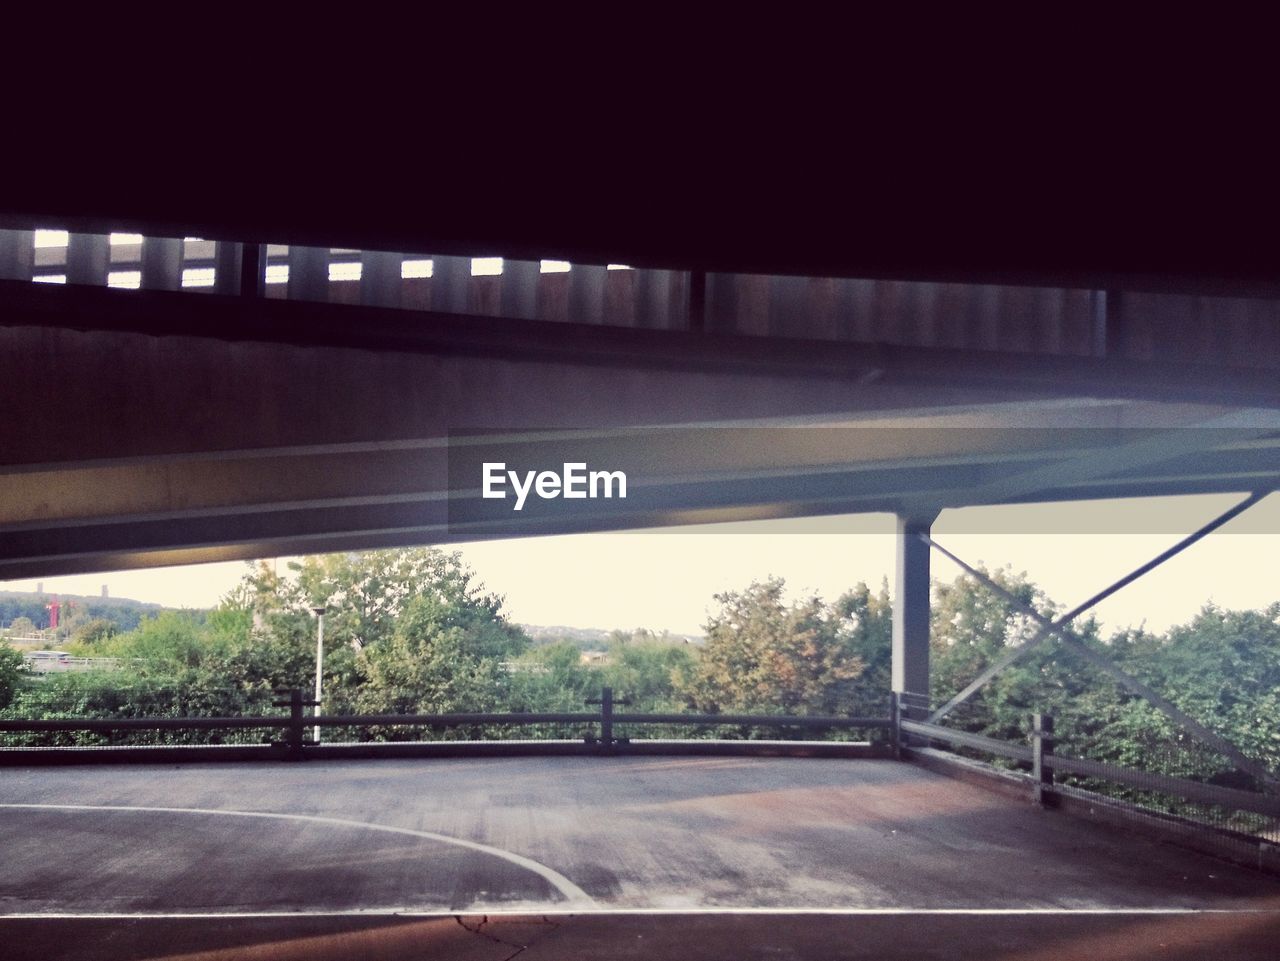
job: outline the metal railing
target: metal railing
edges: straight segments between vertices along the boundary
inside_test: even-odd
[[[1014,770],[1000,772],[1004,777],[1019,779],[1034,802],[1054,807],[1067,797],[1085,801],[1091,806],[1104,806],[1113,813],[1154,822],[1192,833],[1216,852],[1256,866],[1280,866],[1280,795],[1264,790],[1256,791],[1174,776],[1061,753],[1052,715],[1033,714],[1028,743],[1017,743],[911,718],[913,708],[895,699],[894,718],[897,750],[941,744],[952,750],[974,752],[1012,761]]]
[[[31,673],[39,675],[70,671],[119,670],[126,666],[126,659],[111,657],[93,657],[75,656],[35,658],[24,654],[24,661],[27,668]]]
[[[551,747],[555,753],[612,754],[628,750],[661,753],[667,750],[745,753],[782,753],[788,745],[805,754],[852,754],[888,756],[892,719],[885,717],[813,716],[747,714],[617,713],[611,688],[604,688],[592,712],[489,712],[421,714],[308,714],[307,709],[316,705],[296,689],[277,691],[288,696],[273,706],[288,708],[288,714],[229,717],[183,717],[0,719],[0,735],[26,733],[117,734],[121,732],[171,732],[175,731],[256,732],[271,734],[264,743],[165,744],[1,745],[0,761],[10,763],[60,759],[93,760],[95,752],[116,760],[152,760],[158,748],[197,758],[203,752],[231,759],[254,757],[289,759],[351,755],[464,753],[468,748],[484,752],[486,746],[503,746],[503,753]],[[649,738],[618,734],[618,726],[639,730],[672,725],[713,735],[735,729],[736,737]],[[802,735],[836,731],[886,732],[879,743],[808,740]],[[313,726],[324,730],[362,731],[367,739],[319,743],[306,735]],[[444,731],[461,732],[464,737],[450,741],[431,735]],[[775,739],[759,738],[759,731],[779,732]],[[539,735],[529,739],[512,736],[527,730]]]
[[[1063,786],[1056,776],[1062,774],[1072,774],[1114,782],[1142,790],[1152,790],[1200,803],[1215,804],[1241,811],[1249,811],[1280,819],[1280,796],[1249,791],[1148,772],[1088,759],[1068,757],[1053,753],[1052,725],[1036,727],[1030,747],[928,723],[902,719],[900,729],[906,734],[991,754],[1032,765],[1035,796],[1039,799],[1052,795]],[[1052,721],[1048,716],[1041,716],[1041,726]]]

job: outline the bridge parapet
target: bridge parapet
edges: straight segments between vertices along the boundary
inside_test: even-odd
[[[0,277],[58,283],[251,295],[282,299],[656,330],[705,330],[717,333],[1051,356],[1101,357],[1253,368],[1280,367],[1280,298],[1231,290],[1100,289],[894,279],[716,273],[594,264],[415,254],[157,237],[0,230]]]

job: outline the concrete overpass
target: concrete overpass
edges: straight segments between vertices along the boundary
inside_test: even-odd
[[[3,285],[4,419],[0,578],[416,542],[863,510],[932,515],[944,506],[1263,489],[1280,477],[1280,316],[1269,300],[887,281],[730,275],[578,265],[558,274],[508,260],[500,275],[474,275],[465,258],[435,256],[429,277],[403,277],[404,254],[152,240],[112,245],[106,235],[74,235],[62,250],[33,247],[30,231],[5,234],[9,280]],[[447,467],[487,451],[500,459],[547,458],[561,450],[630,467],[637,493],[624,502],[497,517],[474,497],[479,478]],[[186,263],[219,263],[213,288],[181,287]],[[275,259],[291,271],[285,284],[253,283]],[[134,273],[141,290],[102,289],[119,273]],[[72,278],[66,287],[28,282],[52,269]],[[328,279],[343,262],[363,268],[358,281]],[[807,430],[746,431],[783,425]]]
[[[24,217],[19,209],[2,238],[0,393],[9,416],[0,421],[0,578],[442,541],[856,511],[890,511],[900,516],[894,687],[901,696],[928,691],[929,523],[944,507],[1202,492],[1266,493],[1280,481],[1280,330],[1272,291],[1256,278],[1152,275],[1135,272],[946,275],[887,269],[879,276],[741,270],[746,264],[631,258],[631,270],[611,270],[603,257],[545,270],[530,247],[433,248],[428,237],[299,231],[272,238],[243,223]],[[1123,856],[1064,865],[1043,907],[1119,909],[1134,926],[1148,908],[1211,917],[1186,944],[1239,936],[1245,958],[1275,931],[1268,886],[1234,874],[1223,891],[1183,899],[1164,886],[1153,895],[1116,865],[1158,855],[1128,848]],[[166,777],[160,792],[192,803],[149,803],[137,779],[122,782],[68,830],[66,818],[84,787],[41,771],[6,783],[10,810],[8,826],[36,816],[45,832],[119,832],[120,808],[227,808],[227,792]],[[490,458],[541,465],[570,457],[628,471],[635,493],[624,502],[554,502],[518,516],[477,498],[476,463]],[[422,902],[434,912],[493,908],[489,895],[540,911],[548,905],[515,872],[476,879],[465,862]],[[986,835],[976,845],[1016,914],[1039,917],[1020,896],[1025,847]],[[806,837],[805,851],[844,851],[836,863],[808,860],[803,890],[860,890],[847,874],[855,838]],[[666,877],[704,903],[708,885],[742,853],[695,817],[690,832],[723,860],[715,872]],[[446,829],[415,807],[415,824],[382,825],[532,851],[511,827]],[[964,875],[941,873],[918,907],[965,918]],[[917,771],[888,793],[921,801],[921,823],[936,817],[930,779]],[[648,907],[665,868],[630,879],[639,900],[617,902],[628,910]],[[34,247],[33,227],[73,228],[62,253]],[[515,809],[554,812],[564,803],[513,787]],[[986,932],[1034,958],[1031,927]],[[758,768],[759,776],[800,784],[827,771]],[[483,772],[493,782],[536,783],[539,773],[498,767]],[[1207,862],[1169,861],[1167,878],[1208,877]],[[507,254],[500,274],[476,270],[465,254]],[[346,817],[308,808],[285,791],[277,814]],[[176,910],[222,895],[197,888],[172,894]],[[1086,946],[1113,922],[1093,920],[1069,933]],[[89,923],[112,922],[90,891],[81,903]],[[595,875],[576,866],[554,872],[583,891]],[[831,905],[807,896],[777,904],[794,913]],[[212,270],[211,287],[183,287],[186,270]],[[107,229],[141,229],[145,239],[112,245]],[[1052,842],[1061,858],[1084,842],[1069,831]],[[388,905],[376,898],[329,904],[335,911]],[[842,802],[878,790],[869,772]],[[139,289],[109,290],[112,274],[126,274]],[[758,891],[761,877],[742,867],[742,891]],[[643,779],[631,758],[610,775]],[[298,852],[313,860],[315,843],[298,833]],[[227,849],[214,827],[205,852]],[[975,937],[971,921],[946,936]],[[749,798],[772,788],[743,783]]]

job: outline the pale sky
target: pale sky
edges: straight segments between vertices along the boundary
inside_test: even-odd
[[[784,576],[792,593],[816,591],[830,601],[861,579],[875,587],[893,570],[893,517],[876,514],[482,542],[457,546],[488,588],[505,596],[509,615],[518,622],[546,625],[666,629],[679,633],[701,633],[715,592],[744,589],[754,578]],[[1023,570],[1061,604],[1071,606],[1135,568],[1242,498],[1237,494],[1088,503],[977,508],[944,512],[932,527],[936,540],[970,562]],[[1228,608],[1259,608],[1280,598],[1280,494],[1276,494],[1096,608],[1107,630],[1143,623],[1155,631],[1188,620],[1208,600]],[[43,578],[45,592],[97,595],[105,583],[112,595],[178,607],[210,607],[238,581],[247,568],[242,561],[185,567]],[[948,559],[934,554],[933,576],[950,581],[960,572]],[[1,590],[35,590],[37,580],[0,582]]]

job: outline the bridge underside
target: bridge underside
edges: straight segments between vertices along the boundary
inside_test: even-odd
[[[0,579],[415,543],[877,510],[928,517],[948,506],[1267,489],[1280,477],[1280,393],[1271,372],[1090,358],[611,327],[169,292],[6,285],[0,386],[12,415],[0,422]],[[629,473],[627,500],[549,502],[519,513],[478,498],[481,460],[548,466],[570,459]]]

